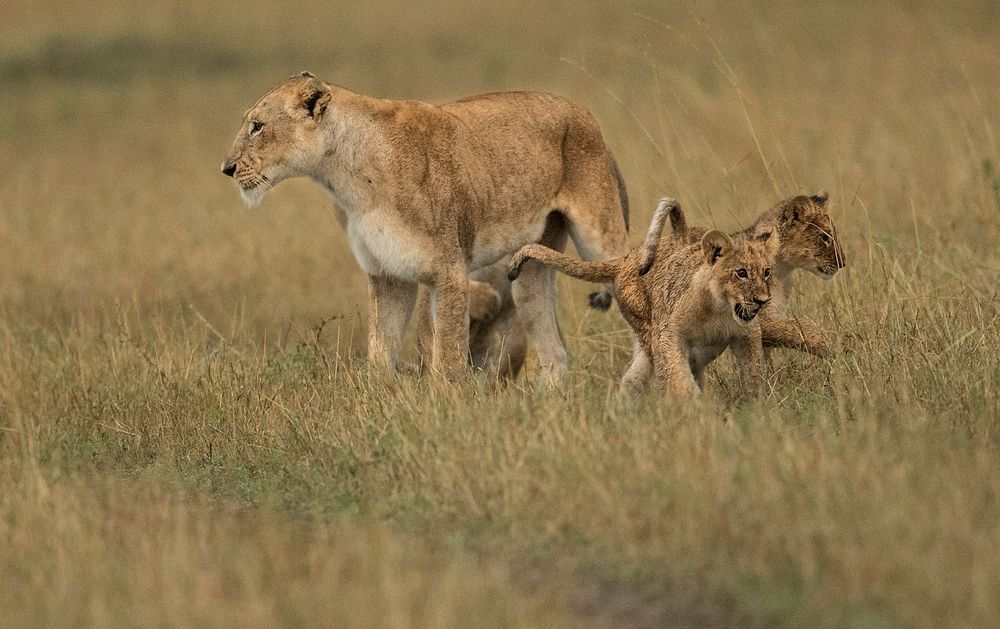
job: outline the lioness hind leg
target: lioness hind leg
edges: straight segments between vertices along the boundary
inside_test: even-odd
[[[536,349],[540,369],[539,380],[546,386],[561,385],[567,372],[567,355],[555,311],[556,291],[554,279],[554,270],[530,259],[522,266],[517,280],[512,284],[512,296],[520,319],[527,335]],[[549,219],[540,243],[557,251],[564,251],[567,241],[565,222],[559,214],[552,214]]]

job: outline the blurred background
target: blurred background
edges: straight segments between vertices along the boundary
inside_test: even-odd
[[[64,320],[116,304],[168,313],[194,311],[220,328],[237,325],[259,338],[342,314],[364,339],[364,283],[321,189],[307,181],[285,182],[256,210],[244,208],[231,182],[217,172],[244,112],[267,88],[306,68],[324,79],[371,95],[442,102],[480,92],[513,89],[547,90],[573,98],[593,110],[623,168],[634,210],[633,228],[642,233],[655,202],[663,194],[677,196],[697,221],[731,229],[744,224],[785,195],[828,188],[855,273],[861,271],[873,246],[912,257],[946,245],[948,274],[982,275],[984,264],[997,266],[992,241],[1000,211],[996,182],[1000,4],[984,2],[936,2],[838,3],[535,2],[517,6],[487,2],[245,2],[238,5],[200,2],[60,1],[8,2],[3,4],[0,55],[0,300],[6,311],[44,320]],[[564,281],[564,317],[588,317],[578,297],[590,288]]]
[[[996,456],[1000,442],[1000,4],[994,1],[788,2],[539,1],[535,2],[272,2],[0,0],[0,626],[169,626],[534,627],[627,626],[986,627],[1000,625],[1000,470]],[[630,347],[622,319],[586,308],[588,285],[560,278],[560,320],[570,353],[570,377],[562,394],[532,390],[523,380],[497,392],[478,379],[454,385],[407,376],[386,379],[363,368],[366,286],[322,189],[309,181],[286,181],[251,211],[219,168],[246,109],[272,86],[307,68],[329,82],[380,97],[442,102],[486,91],[533,88],[569,96],[594,112],[625,174],[637,243],[659,196],[676,196],[695,223],[736,230],[787,195],[827,189],[849,265],[831,283],[803,274],[791,310],[826,325],[837,351],[826,360],[787,351],[771,354],[767,397],[734,405],[728,359],[714,365],[702,403],[683,407],[653,395],[623,402],[615,393]]]

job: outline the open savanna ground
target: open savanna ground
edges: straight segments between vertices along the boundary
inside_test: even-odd
[[[1000,625],[1000,251],[1000,7],[992,2],[813,3],[491,2],[174,2],[2,2],[0,34],[0,626],[484,627],[635,626],[983,627]],[[442,384],[406,374],[389,378],[364,366],[366,286],[321,188],[303,180],[282,184],[252,211],[218,170],[245,110],[270,86],[303,69],[366,94],[441,102],[486,90],[541,89],[572,97],[595,113],[628,181],[637,242],[660,195],[677,196],[695,223],[736,230],[784,196],[827,188],[849,264],[831,283],[802,275],[792,310],[827,325],[838,349],[829,360],[775,351],[768,366],[769,394],[756,402],[734,403],[731,360],[713,366],[701,402],[683,407],[654,395],[619,400],[616,385],[629,357],[628,331],[619,316],[586,308],[588,286],[560,278],[560,317],[570,356],[570,379],[562,392],[533,390],[528,377],[498,392],[482,381]]]

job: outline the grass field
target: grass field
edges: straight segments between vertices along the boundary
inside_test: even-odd
[[[791,3],[536,2],[515,7],[502,3],[274,2],[3,2],[0,43],[0,626],[668,627],[983,627],[1000,625],[1000,252],[1000,35],[1000,7],[991,2]],[[830,360],[775,352],[766,399],[731,403],[732,364],[719,361],[702,402],[685,409],[653,396],[622,402],[615,391],[630,352],[621,319],[585,308],[586,285],[560,280],[560,316],[572,361],[563,393],[533,391],[526,380],[497,393],[477,381],[448,385],[369,372],[364,364],[365,284],[321,189],[302,180],[281,184],[257,210],[247,210],[219,168],[244,111],[266,88],[303,69],[366,94],[440,102],[483,91],[538,88],[569,96],[593,110],[624,170],[639,233],[661,194],[677,196],[696,222],[735,230],[785,195],[827,188],[849,264],[831,283],[803,276],[793,309],[830,327],[839,350]]]

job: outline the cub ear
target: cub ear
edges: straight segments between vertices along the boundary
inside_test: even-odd
[[[782,225],[802,220],[806,213],[808,202],[807,197],[801,196],[797,196],[785,201],[779,221]]]
[[[320,118],[325,111],[331,99],[331,95],[329,87],[323,82],[309,74],[308,80],[304,82],[298,93],[298,98],[299,106],[305,109],[308,116],[317,120]]]
[[[820,207],[825,207],[829,197],[828,191],[822,190],[815,194],[810,196],[810,200],[814,203]]]
[[[765,231],[756,235],[756,240],[760,242],[764,242],[768,250],[770,251],[772,255],[775,254],[780,246],[780,236],[777,231]]]
[[[704,234],[701,244],[703,253],[708,264],[714,264],[719,258],[729,254],[733,246],[733,242],[730,236],[719,230],[711,230]]]

